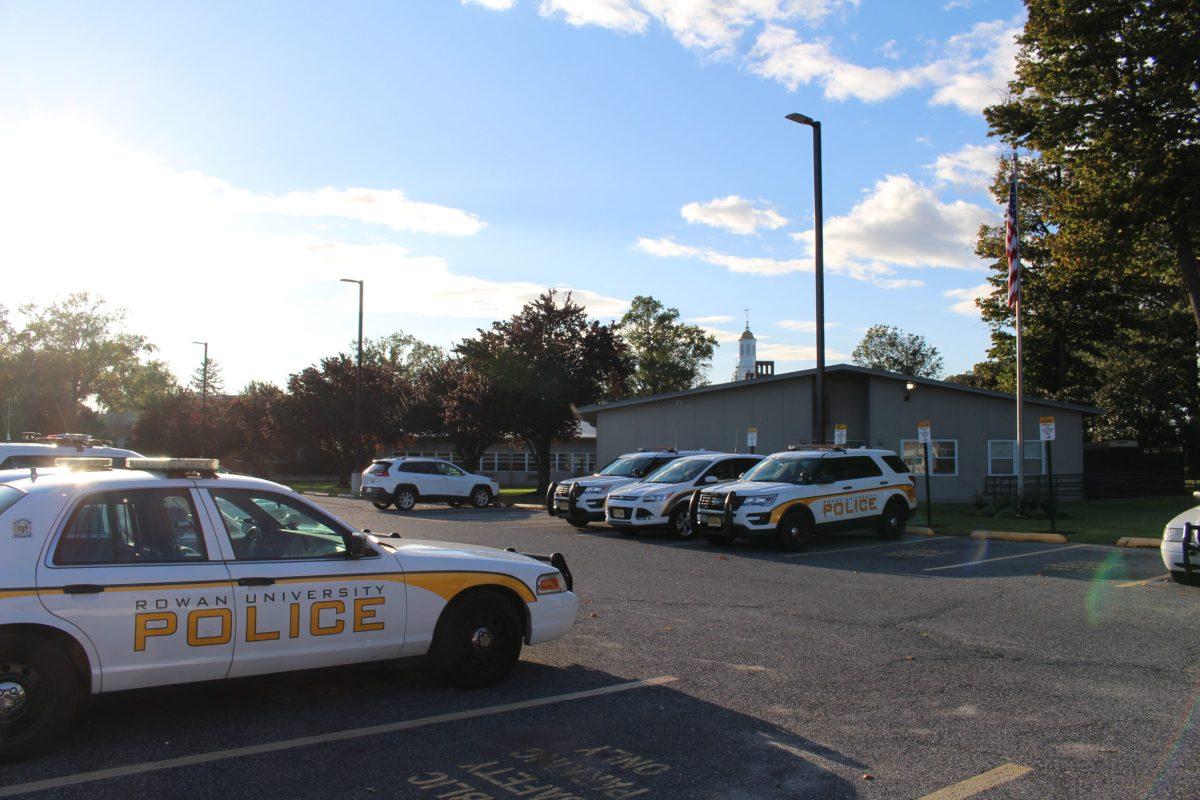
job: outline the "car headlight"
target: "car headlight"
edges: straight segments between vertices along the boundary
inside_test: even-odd
[[[670,496],[670,492],[661,492],[652,494],[645,495],[640,499],[646,503],[653,503],[665,501]]]
[[[1184,537],[1184,528],[1180,527],[1167,527],[1164,532],[1164,540],[1168,542],[1182,542]]]
[[[561,573],[556,571],[551,573],[547,573],[539,576],[537,580],[537,593],[540,595],[546,595],[565,592],[565,582]]]
[[[582,494],[603,494],[607,492],[606,487],[596,486],[590,487],[585,487]]]
[[[768,495],[763,495],[749,496],[745,498],[742,504],[744,506],[768,506],[773,504],[777,498],[777,494],[772,494]]]

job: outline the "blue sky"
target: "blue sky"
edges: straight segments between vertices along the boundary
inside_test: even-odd
[[[986,275],[970,251],[976,227],[1003,214],[983,190],[995,157],[979,108],[997,98],[1009,73],[1023,8],[1014,0],[857,0],[407,0],[402,3],[0,3],[0,250],[8,307],[87,289],[129,309],[132,326],[149,335],[181,376],[200,359],[192,340],[207,338],[232,390],[254,377],[282,382],[289,373],[347,344],[354,331],[354,297],[340,276],[367,279],[367,335],[401,329],[444,346],[513,311],[544,286],[571,288],[598,318],[612,319],[635,294],[651,294],[718,332],[722,341],[712,378],[729,376],[746,307],[763,356],[788,369],[812,365],[811,155],[809,131],[783,120],[793,110],[821,119],[824,126],[828,344],[831,362],[846,359],[866,326],[880,321],[923,334],[942,350],[950,373],[982,359],[988,336],[969,300]]]

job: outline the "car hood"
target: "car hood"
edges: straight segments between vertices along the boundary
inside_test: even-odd
[[[415,559],[428,558],[488,559],[511,562],[530,562],[529,557],[513,552],[487,546],[431,540],[427,540],[381,537],[382,543],[397,548],[397,554],[406,558],[410,557]]]
[[[775,493],[796,488],[794,484],[779,482],[736,481],[736,482],[720,485],[704,490],[706,492],[719,493],[723,494],[731,491],[735,492],[740,496]]]
[[[1186,523],[1190,523],[1194,525],[1200,525],[1200,506],[1187,510],[1175,516],[1167,523],[1165,527],[1182,527]]]
[[[562,481],[562,483],[576,483],[581,486],[589,488],[594,487],[600,487],[610,491],[615,488],[628,486],[632,484],[637,483],[637,479],[628,477],[619,477],[602,476],[598,477],[581,478],[573,481]]]

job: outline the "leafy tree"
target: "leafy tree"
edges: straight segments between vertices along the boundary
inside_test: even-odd
[[[631,392],[636,395],[648,395],[689,389],[703,384],[705,374],[710,366],[717,339],[700,327],[680,322],[680,312],[674,308],[668,308],[651,296],[635,296],[629,309],[618,324],[618,331],[633,353],[635,367],[629,380]]]
[[[225,390],[223,379],[223,372],[221,366],[215,359],[209,358],[206,371],[203,361],[193,372],[188,385],[190,389],[199,394],[203,394],[207,382],[207,393],[209,397],[224,394]]]
[[[494,322],[490,330],[480,330],[477,338],[464,340],[454,350],[476,370],[493,382],[498,400],[497,411],[509,433],[522,440],[536,459],[539,491],[545,491],[549,483],[551,443],[578,435],[578,421],[573,408],[624,394],[633,359],[627,345],[621,339],[615,326],[588,320],[584,307],[573,302],[569,293],[561,300],[553,289],[526,304],[521,311],[508,320]]]
[[[896,327],[879,324],[870,327],[852,353],[852,361],[860,366],[893,372],[911,376],[936,378],[941,374],[943,361],[937,348],[929,344],[923,336],[907,333]]]
[[[456,358],[443,362],[437,379],[431,383],[438,389],[440,403],[438,419],[443,433],[454,446],[463,462],[470,469],[475,470],[487,448],[506,435],[505,423],[511,411],[503,405],[504,395],[500,392],[492,375],[470,359]]]
[[[1200,229],[1200,64],[1195,44],[1200,33],[1200,10],[1194,0],[1026,0],[1028,19],[1018,42],[1017,77],[1010,85],[1011,98],[984,111],[993,133],[1037,151],[1071,178],[1072,194],[1058,198],[1055,217],[1089,221],[1096,231],[1106,231],[1105,243],[1121,252],[1144,237],[1163,234],[1171,246],[1178,275],[1196,325],[1200,329],[1200,273],[1195,252]]]
[[[289,460],[293,454],[289,452],[289,441],[285,434],[285,421],[287,397],[281,388],[269,382],[251,381],[241,393],[230,401],[228,424],[233,428],[239,448],[236,456],[241,468],[258,475],[269,474],[277,464]]]

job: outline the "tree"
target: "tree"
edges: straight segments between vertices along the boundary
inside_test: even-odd
[[[1200,330],[1200,279],[1195,252],[1200,231],[1200,66],[1195,44],[1200,33],[1200,10],[1194,0],[1026,0],[1029,15],[1019,42],[1015,80],[1010,83],[1011,98],[984,110],[992,133],[1035,150],[1070,177],[1074,192],[1059,199],[1065,217],[1089,221],[1119,252],[1146,235],[1165,234],[1196,326]]]
[[[852,353],[853,362],[860,366],[893,372],[911,376],[936,378],[941,374],[943,361],[936,347],[929,344],[923,336],[907,333],[896,327],[878,324],[870,327]]]
[[[208,396],[221,395],[225,390],[221,365],[215,359],[209,358],[207,362],[207,369],[202,361],[192,374],[188,386],[197,393],[203,394],[206,386]]]
[[[456,358],[443,362],[437,381],[431,382],[440,395],[439,420],[443,434],[451,441],[463,463],[475,470],[487,448],[506,435],[505,422],[511,411],[503,406],[504,398],[491,375],[470,359]]]
[[[261,475],[269,474],[278,463],[288,460],[293,454],[289,452],[288,439],[285,434],[286,396],[283,390],[269,382],[251,381],[239,395],[231,400],[227,423],[234,429],[239,448],[236,456],[241,467],[252,474]]]
[[[617,327],[620,334],[632,351],[635,366],[629,381],[631,392],[636,395],[649,395],[689,389],[703,384],[705,374],[710,366],[717,339],[700,327],[680,322],[680,312],[674,308],[668,308],[652,297],[639,295],[633,299],[630,309],[622,318]]]
[[[545,491],[549,482],[551,446],[554,441],[572,437],[578,434],[578,420],[573,408],[625,394],[633,360],[627,345],[621,339],[615,326],[588,320],[584,307],[573,302],[569,293],[559,302],[557,291],[548,290],[508,320],[494,322],[490,330],[480,330],[477,337],[462,341],[454,351],[493,383],[498,401],[497,410],[508,432],[522,440],[536,459],[539,491]]]

